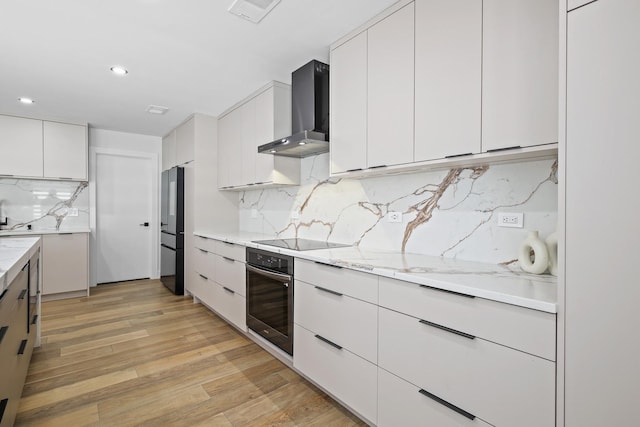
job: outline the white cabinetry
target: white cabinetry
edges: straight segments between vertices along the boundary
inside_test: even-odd
[[[640,122],[638,118],[640,96],[638,52],[640,48],[640,3],[636,0],[599,0],[569,12],[567,16],[567,59],[565,171],[565,198],[559,206],[564,225],[566,243],[560,265],[564,265],[564,354],[564,398],[563,425],[568,427],[629,426],[637,424],[638,385],[640,381],[638,326],[640,322],[636,235],[640,235],[640,226],[636,218],[640,197],[635,187],[637,180],[636,166],[640,153]]]
[[[450,156],[481,152],[481,86],[482,38],[482,0],[423,0],[415,3],[415,161],[433,160]]]
[[[191,118],[176,128],[175,133],[175,149],[176,165],[183,165],[194,160],[195,121],[195,117],[191,117]]]
[[[176,132],[174,128],[170,133],[163,137],[162,142],[162,167],[163,171],[170,169],[176,165]]]
[[[87,126],[44,121],[43,125],[44,177],[52,177],[77,180],[87,180],[87,169],[88,161]]]
[[[42,140],[43,132],[42,121],[39,120],[0,115],[0,150],[2,154],[0,157],[0,175],[10,175],[30,177],[43,177],[43,153]]]
[[[220,189],[244,189],[250,186],[258,185],[262,186],[295,185],[300,183],[300,161],[296,159],[257,153],[258,146],[289,135],[291,131],[291,101],[290,86],[277,82],[272,82],[239,103],[219,118],[218,137],[219,150],[218,163],[219,176],[218,185]]]
[[[82,292],[86,295],[88,291],[88,233],[75,233],[71,234],[62,233],[42,235],[42,255],[43,295],[58,298],[55,294],[62,294],[72,292]]]
[[[559,24],[557,0],[483,0],[483,39],[482,104],[482,151],[554,143],[558,142],[558,44]]]

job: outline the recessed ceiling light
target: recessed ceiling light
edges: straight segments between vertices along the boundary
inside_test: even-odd
[[[34,104],[35,102],[34,100],[29,98],[24,97],[20,97],[19,96],[18,101],[24,104]]]
[[[153,114],[162,115],[166,113],[169,109],[170,108],[156,105],[149,105],[146,110],[147,113]]]
[[[229,12],[242,18],[257,24],[281,1],[279,0],[234,0],[230,7],[228,9]]]
[[[128,70],[121,66],[112,66],[110,69],[113,73],[119,76],[123,76],[127,74],[128,74]]]

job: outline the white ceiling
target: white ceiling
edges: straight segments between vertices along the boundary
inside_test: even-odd
[[[93,127],[142,134],[162,136],[194,112],[217,115],[271,80],[290,83],[290,72],[312,59],[328,62],[328,48],[330,44],[395,2],[397,0],[283,0],[258,25],[226,12],[233,0],[2,0],[0,4],[0,113],[89,123]],[[150,103],[171,109],[163,116],[147,114],[145,110]],[[114,65],[122,65],[130,71],[124,78],[113,75],[108,69]],[[29,106],[16,102],[20,96],[33,98],[37,103]]]

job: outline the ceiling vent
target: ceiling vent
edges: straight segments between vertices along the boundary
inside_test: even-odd
[[[254,23],[259,23],[281,0],[234,0],[228,10],[231,13]]]
[[[166,113],[169,109],[168,107],[159,106],[155,105],[149,105],[146,110],[147,113],[153,114],[162,115]]]

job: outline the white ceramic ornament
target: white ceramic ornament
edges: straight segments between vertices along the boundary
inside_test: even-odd
[[[536,274],[541,274],[545,272],[549,266],[549,254],[546,244],[539,237],[538,231],[530,231],[527,237],[520,246],[518,260],[521,267],[525,272]],[[531,255],[532,250],[533,252],[533,262]]]

